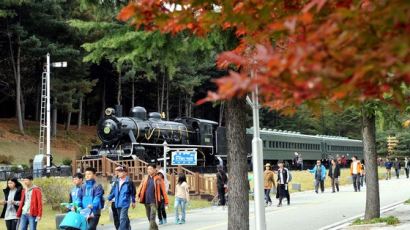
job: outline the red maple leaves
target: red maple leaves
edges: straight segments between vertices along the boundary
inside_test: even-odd
[[[219,54],[217,65],[221,68],[229,68],[236,71],[230,71],[229,75],[214,81],[218,86],[217,92],[210,92],[206,98],[200,102],[228,99],[237,96],[243,96],[258,86],[262,101],[265,105],[278,109],[288,108],[310,100],[325,99],[334,101],[339,100],[354,103],[373,98],[383,99],[387,93],[390,99],[398,101],[407,100],[409,95],[403,95],[402,86],[410,83],[410,45],[410,5],[398,0],[371,2],[367,0],[358,1],[346,0],[329,1],[325,0],[312,0],[308,2],[300,0],[268,1],[259,0],[239,1],[235,0],[217,1],[196,0],[174,1],[150,0],[138,0],[132,2],[120,12],[118,18],[125,21],[130,20],[139,28],[152,30],[157,29],[167,33],[177,33],[184,30],[189,30],[198,35],[203,35],[217,27],[225,29],[234,28],[241,42],[237,49]],[[179,10],[171,10],[166,6],[173,3],[182,6]],[[256,77],[250,78],[251,71]]]

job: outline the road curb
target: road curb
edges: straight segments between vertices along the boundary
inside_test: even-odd
[[[351,224],[352,221],[357,219],[360,218],[364,217],[364,213],[357,215],[338,222],[325,226],[319,229],[320,230],[330,230],[328,229],[336,230],[343,229],[341,228],[346,227]],[[397,207],[401,205],[404,205],[405,200],[397,202],[396,202],[392,204],[388,205],[385,206],[380,209],[380,214],[381,214],[396,208]]]

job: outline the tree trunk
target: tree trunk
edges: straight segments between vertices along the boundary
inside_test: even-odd
[[[70,112],[72,111],[68,112],[67,117],[66,126],[65,127],[65,131],[68,131],[70,127],[71,122],[71,118],[72,112]]]
[[[23,127],[25,126],[24,122],[25,124],[25,101],[23,92],[25,91],[21,90],[21,96],[20,94],[21,104],[21,113],[22,115]]]
[[[249,184],[248,179],[246,145],[246,107],[245,100],[239,99],[234,99],[227,102],[227,111],[226,113],[227,117],[226,121],[227,133],[228,157],[228,171],[229,179],[228,183],[229,193],[228,220],[228,230],[249,230],[249,201],[248,188]]]
[[[103,85],[103,89],[101,98],[102,102],[101,107],[102,105],[100,118],[101,120],[104,116],[106,107],[106,78],[104,75]]]
[[[185,106],[185,116],[188,117],[189,117],[189,110],[188,101],[188,97],[186,94],[184,100],[185,104],[184,102]]]
[[[82,95],[79,99],[79,107],[78,118],[77,129],[80,130],[82,125],[82,114],[83,110],[82,112],[83,108],[82,110],[83,104],[83,99]]]
[[[132,104],[131,102],[133,108],[135,105],[135,83],[133,78],[132,81]]]
[[[223,126],[222,125],[223,117],[224,107],[224,103],[226,102],[221,102],[220,106],[219,117],[219,127]]]
[[[122,92],[121,85],[122,85],[121,82],[121,70],[119,71],[118,80],[118,85],[117,100],[117,105],[121,105],[121,92],[122,94],[121,90]]]
[[[181,93],[179,93],[178,102],[178,117],[182,117],[182,112],[181,97]]]
[[[9,42],[10,56],[14,75],[16,84],[16,112],[18,123],[20,133],[24,135],[24,131],[22,111],[21,104],[21,78],[20,63],[21,59],[20,56],[21,52],[20,45],[19,43],[20,39],[19,35],[17,35],[17,56],[15,61],[14,54],[14,53],[11,40],[11,35],[8,36]]]
[[[158,80],[157,83],[157,111],[160,112],[160,84]]]
[[[169,120],[169,114],[170,110],[169,103],[169,80],[167,80],[166,87],[166,120],[170,121]]]
[[[39,86],[37,88],[36,94],[37,92],[36,100],[35,115],[35,121],[39,121],[40,110],[41,96],[41,86],[39,83]]]
[[[54,105],[52,107],[52,131],[51,135],[55,138],[56,138],[57,132],[57,105],[56,107],[57,103],[57,98],[55,98],[54,103]]]
[[[161,97],[160,110],[161,115],[163,111],[164,100],[165,94],[165,74],[163,74],[162,83]]]
[[[366,200],[365,219],[367,220],[380,217],[380,207],[379,184],[378,177],[377,156],[376,149],[375,116],[375,112],[372,108],[370,112],[362,108],[362,127],[363,145],[364,157],[366,168]]]

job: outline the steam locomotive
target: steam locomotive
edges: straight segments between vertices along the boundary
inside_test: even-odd
[[[186,117],[178,118],[173,121],[168,121],[162,120],[160,112],[150,112],[147,118],[147,111],[142,107],[132,107],[128,117],[116,116],[115,110],[111,108],[106,108],[104,118],[100,120],[97,126],[97,135],[103,144],[93,147],[90,154],[95,156],[104,155],[113,159],[136,157],[148,162],[153,162],[159,160],[163,157],[164,143],[168,147],[176,149],[197,149],[198,165],[214,165],[215,160],[215,156],[223,144],[221,140],[217,146],[216,135],[222,131],[216,131],[218,123],[208,120]]]
[[[227,151],[225,127],[219,127],[217,122],[202,119],[186,117],[178,118],[173,121],[166,121],[161,118],[161,114],[157,112],[152,112],[148,114],[144,107],[132,107],[128,117],[116,116],[115,110],[111,108],[106,108],[104,118],[100,120],[97,126],[97,134],[102,143],[93,147],[89,157],[97,157],[103,155],[113,159],[138,158],[148,162],[163,161],[164,145],[174,149],[197,149],[198,167],[214,166],[226,161]],[[363,155],[363,144],[361,140],[355,140],[344,137],[299,134],[298,132],[262,129],[260,135],[263,142],[263,151],[264,161],[271,162],[278,160],[290,160],[294,158],[295,151],[302,155],[305,161],[314,163],[318,159],[334,158],[338,155],[352,156],[357,155],[360,159]],[[249,127],[246,131],[246,151],[250,164],[251,160],[251,142],[253,135],[253,129]]]

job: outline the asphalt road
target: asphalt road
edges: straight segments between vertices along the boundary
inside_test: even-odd
[[[285,205],[279,208],[274,205],[266,208],[266,219],[267,229],[272,229],[291,230],[295,229],[302,230],[312,230],[321,228],[347,219],[364,213],[365,207],[365,187],[359,192],[354,192],[352,185],[341,187],[340,193],[332,193],[328,190],[321,194],[317,194],[311,191],[291,194],[291,206]],[[183,229],[190,230],[223,230],[227,229],[227,209],[224,210],[220,207],[211,207],[211,208],[192,210],[187,213],[187,223],[183,225],[175,225],[173,222],[173,214],[168,217],[168,224],[160,226],[160,229],[169,230],[179,230]],[[400,179],[384,180],[380,181],[380,190],[381,208],[410,198],[410,179]],[[132,220],[132,229],[148,229],[148,222],[144,219]],[[250,204],[250,229],[255,229],[254,214],[254,205],[252,201]],[[97,228],[103,230],[114,229],[112,225],[108,225]]]

